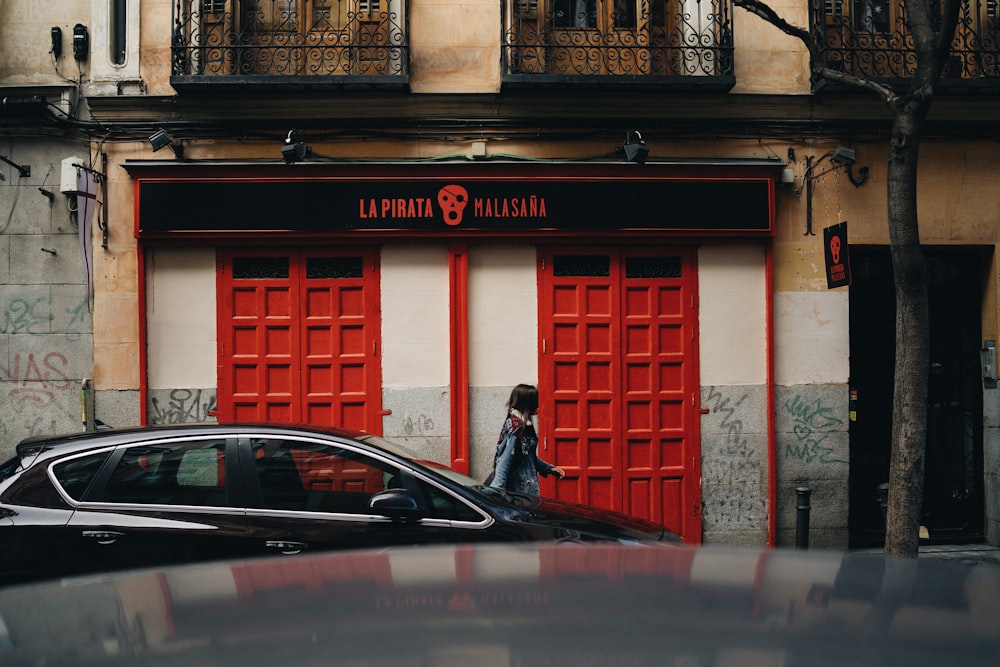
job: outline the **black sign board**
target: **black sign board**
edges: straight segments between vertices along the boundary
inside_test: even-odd
[[[773,182],[770,178],[532,178],[530,172],[517,179],[464,178],[456,174],[441,177],[417,175],[411,178],[398,178],[224,179],[139,179],[139,235],[211,232],[334,232],[404,230],[458,234],[469,231],[482,231],[499,234],[535,230],[593,232],[623,230],[660,230],[701,233],[720,232],[743,235],[768,235],[772,232]]]
[[[846,222],[841,222],[824,229],[824,248],[828,287],[829,289],[851,285],[851,275]]]

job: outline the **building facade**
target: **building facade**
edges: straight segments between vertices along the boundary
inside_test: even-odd
[[[810,544],[838,548],[881,543],[880,485],[887,481],[894,331],[885,195],[889,114],[873,95],[813,85],[803,45],[724,0],[614,3],[597,0],[243,0],[82,0],[53,9],[25,0],[0,3],[2,112],[0,393],[5,455],[25,435],[116,425],[213,420],[269,420],[343,425],[379,433],[481,479],[488,473],[507,395],[521,381],[540,386],[542,455],[568,471],[542,492],[654,518],[694,543],[793,544],[802,488],[810,489]],[[924,523],[930,541],[1000,541],[1000,405],[996,397],[998,164],[995,154],[1000,93],[995,5],[969,0],[921,147],[919,216],[931,273],[932,359]],[[826,63],[847,72],[898,84],[912,68],[902,6],[889,2],[823,3],[794,0],[773,4],[782,16],[823,36]]]

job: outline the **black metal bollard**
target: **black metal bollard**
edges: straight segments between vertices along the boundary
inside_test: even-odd
[[[797,499],[796,506],[797,513],[796,530],[796,549],[808,550],[809,536],[810,510],[811,510],[810,497],[813,490],[809,487],[797,487],[796,492]]]

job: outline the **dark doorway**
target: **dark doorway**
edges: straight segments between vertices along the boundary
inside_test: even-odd
[[[922,524],[926,529],[924,543],[981,542],[984,532],[982,396],[983,388],[980,364],[983,253],[973,248],[925,247],[929,273],[930,336],[931,360],[928,394],[928,428]],[[891,264],[888,247],[850,247],[853,280],[850,290],[850,373],[852,419],[850,423],[850,546],[855,547],[881,546],[884,541],[884,518],[877,487],[888,481],[893,389],[895,302]]]

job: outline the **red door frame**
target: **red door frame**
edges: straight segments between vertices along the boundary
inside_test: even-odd
[[[469,331],[468,308],[468,252],[465,244],[453,244],[449,246],[450,336],[450,369],[451,455],[451,467],[465,474],[469,474],[469,392],[470,388],[469,369],[469,350],[468,339]]]
[[[541,402],[542,456],[568,455],[573,461],[552,461],[567,469],[566,480],[542,482],[545,494],[638,515],[663,523],[693,544],[701,541],[700,445],[700,401],[697,256],[694,247],[665,243],[651,246],[579,247],[545,247],[539,261],[539,295],[539,355]],[[585,275],[565,281],[552,276],[554,256],[608,257],[610,273],[606,277]],[[660,259],[677,258],[678,275],[663,276],[664,280],[625,276],[626,259],[657,260],[657,269],[663,269]]]
[[[217,312],[219,413],[226,419],[234,418],[232,405],[224,405],[224,396],[232,397],[236,392],[225,372],[226,343],[232,320],[226,316],[236,310],[231,303],[232,295],[231,259],[241,255],[260,257],[288,257],[290,261],[289,282],[292,290],[290,307],[297,311],[293,344],[298,352],[292,352],[292,362],[299,370],[294,377],[298,404],[297,411],[293,410],[292,421],[308,421],[304,412],[308,407],[306,382],[308,373],[304,336],[307,330],[309,284],[299,280],[302,264],[310,258],[361,257],[363,264],[363,302],[354,304],[364,315],[369,331],[362,342],[352,341],[356,349],[352,351],[352,358],[360,360],[365,358],[361,390],[357,394],[364,397],[363,424],[346,424],[376,434],[381,434],[382,403],[381,398],[381,320],[370,324],[371,315],[379,313],[379,266],[376,249],[361,247],[316,249],[290,246],[281,248],[227,248],[219,250],[216,263],[218,300]],[[339,359],[343,359],[345,353],[342,349]],[[228,350],[230,357],[234,351]]]

